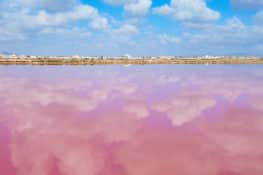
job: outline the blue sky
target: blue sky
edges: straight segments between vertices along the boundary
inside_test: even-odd
[[[55,0],[0,0],[0,52],[8,52],[20,54],[47,55],[123,55],[127,54],[139,56],[156,55],[174,55],[181,56],[204,55],[250,55],[263,56],[263,1],[259,0]]]

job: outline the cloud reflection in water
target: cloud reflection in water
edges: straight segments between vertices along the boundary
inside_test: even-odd
[[[0,100],[0,156],[0,171],[7,175],[120,175],[148,175],[175,174],[190,175],[194,174],[207,175],[263,175],[263,158],[263,117],[263,79],[260,66],[254,68],[246,67],[213,66],[204,68],[200,66],[163,66],[157,67],[153,66],[121,68],[117,66],[107,67],[97,67],[88,69],[68,67],[48,67],[41,73],[31,68],[21,68],[14,72],[15,67],[6,68],[1,71]],[[162,125],[162,119],[169,121],[169,125]],[[57,69],[56,78],[50,75]]]

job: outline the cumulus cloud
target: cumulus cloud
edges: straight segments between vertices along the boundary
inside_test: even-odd
[[[148,11],[151,6],[152,1],[150,0],[137,0],[137,1],[130,3],[128,3],[128,4],[124,6],[125,11],[130,15],[133,16],[142,16],[146,15]]]
[[[116,33],[118,35],[125,35],[125,36],[134,34],[138,34],[139,32],[138,28],[137,27],[137,26],[130,24],[125,24],[119,28],[114,30],[113,33]]]
[[[124,9],[127,14],[128,15],[134,17],[143,16],[147,14],[152,4],[152,0],[125,0],[127,1],[121,0],[104,0],[104,2],[113,5],[119,5],[123,6]]]
[[[40,31],[39,34],[44,36],[47,35],[47,36],[51,35],[59,36],[70,39],[77,39],[79,40],[84,38],[88,38],[92,34],[84,28],[79,28],[75,27],[71,28],[58,28],[50,27],[46,27]]]
[[[170,5],[166,4],[162,6],[154,8],[154,13],[163,16],[167,16],[179,21],[188,22],[209,22],[218,20],[220,17],[220,13],[209,8],[204,0],[171,0]]]
[[[65,27],[68,29],[72,28],[72,29],[76,28],[75,24],[79,22],[85,22],[87,27],[86,28],[86,32],[90,28],[94,29],[103,30],[108,27],[108,22],[107,18],[103,16],[99,13],[97,9],[92,6],[88,5],[79,4],[76,2],[71,1],[67,2],[57,1],[44,1],[39,3],[33,0],[29,0],[27,1],[23,1],[13,6],[9,3],[10,7],[4,10],[2,10],[1,14],[0,23],[2,27],[0,31],[2,36],[1,38],[2,40],[13,39],[17,36],[24,36],[22,37],[17,37],[17,39],[24,38],[28,35],[32,36],[34,34],[46,29],[48,27],[53,27],[55,31],[59,29],[64,29]],[[70,8],[63,7],[62,3],[70,6]],[[58,9],[55,7],[60,7],[64,9]],[[51,10],[49,7],[57,9]]]
[[[158,36],[160,40],[160,43],[165,45],[168,44],[175,44],[180,42],[180,38],[175,36],[171,36],[166,34],[161,34]]]
[[[125,17],[117,17],[115,13],[99,11],[97,7],[82,3],[77,0],[54,1],[48,0],[16,0],[14,1],[9,0],[5,1],[0,1],[0,42],[0,47],[2,52],[6,51],[24,54],[49,55],[70,55],[74,54],[85,55],[122,55],[126,53],[133,55],[180,55],[184,56],[203,55],[254,55],[258,56],[263,54],[262,33],[263,33],[262,26],[263,17],[262,12],[258,11],[250,25],[243,21],[242,15],[240,16],[239,11],[234,11],[239,18],[233,16],[217,21],[220,17],[220,13],[210,8],[205,0],[173,0],[168,4],[157,7],[153,9],[154,14],[165,16],[175,19],[175,21],[165,22],[153,22],[158,16],[151,14],[151,17],[144,20],[138,17],[146,15],[151,7],[152,1],[148,0],[104,0],[105,3],[115,6],[121,6],[124,11]],[[258,4],[259,8],[261,1],[246,1],[252,4]],[[122,8],[115,8],[116,12]]]
[[[107,26],[107,19],[100,16],[95,8],[92,7],[87,5],[79,5],[81,6],[76,6],[72,11],[61,13],[50,14],[45,11],[40,11],[35,15],[33,16],[29,15],[24,17],[27,18],[23,20],[28,21],[29,25],[30,24],[38,26],[59,26],[68,24],[77,21],[81,20],[85,20],[89,21],[90,26],[95,29],[105,29]]]
[[[248,26],[243,23],[243,21],[236,17],[231,17],[233,18],[228,19],[222,24],[207,25],[207,26],[199,28],[199,32],[196,33],[186,32],[181,36],[182,40],[187,41],[189,46],[199,54],[203,54],[208,53],[222,55],[259,55],[263,51],[257,50],[255,46],[261,46],[262,34],[263,31],[261,26],[256,24]],[[231,46],[231,51],[226,48]],[[241,49],[246,45],[246,49]]]

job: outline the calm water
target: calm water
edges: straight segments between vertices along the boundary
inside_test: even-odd
[[[119,66],[57,67],[5,66],[0,67],[0,175],[6,175],[263,175],[263,66],[256,65],[232,66],[188,66],[178,65],[160,66],[133,66],[129,67]]]

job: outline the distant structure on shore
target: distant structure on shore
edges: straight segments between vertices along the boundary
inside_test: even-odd
[[[44,59],[42,58],[49,59],[94,59],[98,60],[105,59],[169,59],[167,60],[176,59],[226,59],[224,58],[231,59],[252,59],[250,58],[257,59],[262,59],[263,57],[249,56],[212,56],[208,55],[202,56],[190,56],[192,57],[186,56],[131,56],[130,54],[126,54],[123,56],[81,56],[77,55],[67,56],[44,56],[26,55],[6,54],[0,54],[0,58],[3,59]]]
[[[228,56],[208,56],[210,55],[202,56],[185,57],[177,56],[151,56],[135,57],[128,54],[121,56],[81,56],[77,55],[71,56],[45,56],[23,55],[14,55],[16,54],[6,55],[2,54],[0,57],[0,64],[20,64],[43,65],[83,65],[106,64],[127,64],[125,65],[134,64],[207,64],[205,65],[214,64],[263,64],[263,58],[259,57],[250,57]]]

